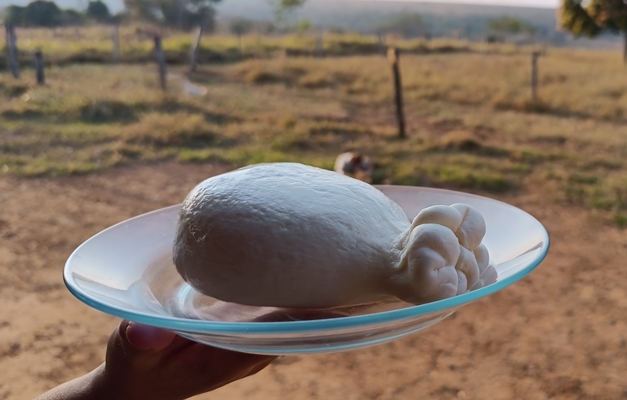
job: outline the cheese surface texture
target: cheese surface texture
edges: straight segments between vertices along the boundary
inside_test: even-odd
[[[487,251],[480,243],[485,233],[485,224],[480,214],[468,205],[436,206],[423,210],[411,223],[399,206],[377,189],[363,182],[329,171],[294,163],[275,163],[254,165],[208,179],[193,189],[183,202],[173,252],[174,263],[181,276],[199,292],[223,301],[258,306],[323,308],[379,301],[395,298],[417,304],[449,297],[465,292],[491,273]]]

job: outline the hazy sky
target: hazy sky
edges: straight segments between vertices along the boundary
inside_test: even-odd
[[[412,0],[374,0],[377,1],[386,1],[421,2],[441,3],[474,4],[491,5],[514,6],[525,6],[547,8],[556,8],[561,0],[418,0],[420,1]]]
[[[560,1],[561,0],[374,0],[377,1],[396,1],[419,2],[446,3],[454,3],[494,5],[513,6],[526,6],[548,8],[556,8]],[[64,8],[77,8],[81,6],[81,4],[86,4],[89,0],[54,0],[58,5]],[[120,10],[123,6],[122,0],[102,0],[115,12]],[[0,0],[0,8],[13,4],[20,5],[28,4],[31,0]],[[262,1],[266,0],[258,0]]]

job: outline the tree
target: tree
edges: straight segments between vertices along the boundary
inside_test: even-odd
[[[66,26],[73,26],[82,25],[84,22],[84,15],[76,10],[70,9],[65,9],[67,10],[62,10],[61,25]]]
[[[94,19],[99,22],[103,22],[111,20],[111,15],[108,8],[106,4],[99,0],[95,1],[89,1],[86,11],[87,16]]]
[[[311,21],[307,20],[303,20],[298,23],[297,28],[298,35],[301,36],[305,35],[311,28],[312,26]]]
[[[215,17],[215,12],[213,5],[221,1],[219,0],[124,0],[125,5],[131,15],[137,18],[154,23],[161,24],[172,27],[176,27],[188,30],[199,25],[203,25],[205,31],[212,31],[214,27]]]
[[[514,35],[526,34],[532,37],[537,33],[537,28],[534,26],[523,20],[506,16],[501,17],[496,19],[492,19],[487,22],[487,34],[486,41],[489,43],[504,43],[509,35]]]
[[[495,33],[508,34],[514,34],[527,33],[532,35],[537,32],[537,28],[530,24],[525,21],[515,18],[504,16],[499,18],[488,21],[487,26],[488,30]]]
[[[238,36],[240,49],[242,47],[242,43],[241,38],[242,35],[248,33],[253,27],[253,22],[247,19],[243,18],[236,18],[230,21],[229,30],[234,34]]]
[[[11,24],[17,26],[24,26],[28,25],[26,20],[25,7],[16,6],[12,5],[5,8],[5,15],[4,20],[6,24]]]
[[[65,25],[80,25],[83,21],[83,15],[74,10],[61,10],[54,2],[50,1],[36,0],[24,7],[16,6],[10,6],[5,9],[4,22],[10,24],[17,26],[30,27],[51,27]]]
[[[28,25],[46,27],[52,27],[61,25],[63,14],[62,10],[52,1],[38,0],[29,3],[25,8],[24,13]]]
[[[622,0],[591,0],[587,1],[577,0],[563,0],[562,4],[559,10],[559,25],[573,33],[576,36],[580,36],[595,37],[604,32],[609,32],[617,34],[622,33],[624,42],[623,53],[623,60],[627,65],[627,4]]]
[[[422,36],[426,36],[428,32],[428,26],[422,17],[418,14],[402,14],[389,19],[380,24],[377,30],[378,34],[399,34],[405,38],[408,38]]]
[[[302,6],[307,0],[270,0],[271,4],[273,7],[276,21],[279,25],[283,25],[286,21],[289,14],[293,13],[296,9]]]

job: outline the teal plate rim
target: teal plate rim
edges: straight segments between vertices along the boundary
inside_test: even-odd
[[[278,322],[225,322],[188,319],[135,312],[94,300],[76,284],[69,267],[74,257],[85,244],[104,232],[138,219],[148,218],[155,214],[174,208],[179,208],[180,204],[156,210],[125,220],[106,229],[93,236],[74,250],[66,262],[63,275],[64,282],[69,291],[78,299],[87,305],[105,313],[127,320],[175,331],[200,333],[242,334],[246,335],[261,334],[285,334],[324,331],[354,328],[409,319],[460,307],[501,290],[522,279],[540,265],[548,253],[550,246],[550,239],[545,227],[537,219],[527,212],[507,203],[486,197],[467,193],[441,189],[410,186],[416,189],[474,197],[499,203],[523,212],[536,221],[543,230],[544,239],[541,244],[540,252],[519,271],[504,279],[479,289],[446,299],[396,310],[386,311],[371,314],[328,319]]]

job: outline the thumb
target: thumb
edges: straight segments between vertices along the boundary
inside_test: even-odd
[[[176,336],[173,332],[164,329],[125,320],[120,324],[119,331],[121,338],[129,343],[138,350],[145,351],[149,350],[160,351],[169,346],[173,341]]]

